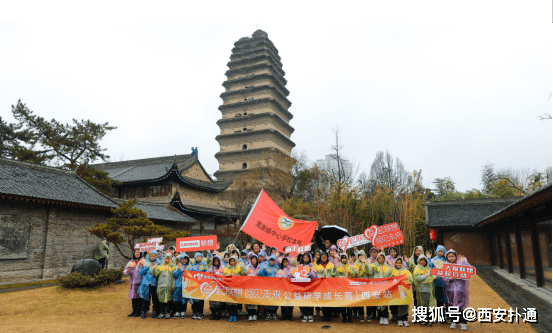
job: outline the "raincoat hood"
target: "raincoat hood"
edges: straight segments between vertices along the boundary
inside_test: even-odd
[[[454,253],[456,257],[455,263],[459,262],[458,261],[457,256],[457,252],[452,249],[448,250],[445,254],[445,258],[447,263],[450,263],[448,259],[447,258],[450,253]]]
[[[328,249],[330,250],[334,250],[332,249],[337,250],[339,249],[334,245],[333,245]]]
[[[423,266],[424,267],[428,267],[429,263],[429,259],[423,254],[422,254],[418,257],[417,262],[417,264],[421,265],[422,267],[422,265],[420,263],[421,260],[424,259],[426,260],[426,266]]]
[[[381,257],[383,257],[385,261],[386,256],[385,256],[384,252],[379,252],[381,253],[378,253],[376,258],[375,259],[376,262],[378,262],[378,258]]]
[[[246,250],[242,250],[241,253],[241,255],[245,255],[248,256],[248,251]]]
[[[189,256],[185,253],[184,253],[180,255],[179,258],[181,263],[183,263],[183,260],[184,258],[188,258],[188,264],[190,264],[190,260]]]
[[[438,256],[438,251],[442,250],[444,253],[444,257],[448,256],[447,255],[446,252],[448,252],[444,246],[440,245],[438,245],[435,252],[436,256]],[[450,251],[452,251],[451,249]]]
[[[229,259],[229,265],[234,267],[234,266],[238,265],[238,257],[236,255],[232,255]],[[231,264],[231,260],[233,259],[235,260],[235,264],[233,265]]]
[[[299,264],[303,265],[307,265],[312,264],[312,255],[310,253],[306,252],[307,253],[303,253],[302,257],[301,262],[298,262],[298,266]],[[306,255],[308,255],[309,259],[309,263],[305,264],[303,260],[303,257]]]
[[[369,251],[369,254],[370,256],[373,250],[376,251],[377,251],[378,254],[378,249],[376,247],[372,247]]]
[[[149,252],[146,258],[147,261],[151,262],[155,262],[157,259],[157,251],[155,250],[153,250]],[[151,261],[150,259],[150,255],[153,254],[154,254],[156,258],[156,259],[153,260],[155,261]]]
[[[258,260],[260,256],[261,257],[265,257],[263,258],[267,259],[267,253],[266,255],[265,251],[261,250],[258,255]]]
[[[367,258],[367,257],[364,251],[365,250],[359,250],[357,254],[357,258],[359,258],[359,256],[364,256],[366,260]]]
[[[415,256],[415,252],[418,247],[421,251],[421,255],[424,255],[424,251],[422,246],[415,246],[414,250],[413,251],[412,255],[413,259]]]
[[[402,269],[406,267],[403,267],[404,263],[405,263],[403,258],[399,256],[396,258],[395,258],[394,262],[394,266],[391,268],[396,269],[397,269],[395,265],[399,259],[400,262],[401,260],[402,268]]]
[[[218,255],[214,255],[212,262],[212,267],[219,268],[221,265],[221,259]],[[219,264],[218,266],[215,266],[215,260],[218,260]]]
[[[285,260],[288,264],[287,268],[290,268],[290,263],[287,257],[283,257],[285,258],[282,258],[280,265],[280,268],[282,269],[286,268],[284,266],[284,262]]]
[[[257,268],[259,265],[259,259],[257,255],[252,252],[253,253],[250,253],[249,257],[250,261],[250,265],[255,268]],[[252,258],[255,257],[256,259],[256,263],[254,266],[251,260],[251,258]]]
[[[200,252],[196,252],[194,256],[194,260],[196,261],[196,259],[199,255],[200,257],[200,261],[203,260],[203,254]]]
[[[278,267],[278,263],[276,255],[271,255],[267,261],[267,266],[270,267]],[[272,266],[269,261],[271,260],[271,259],[275,261],[275,262]]]

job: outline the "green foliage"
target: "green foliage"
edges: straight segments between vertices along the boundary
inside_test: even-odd
[[[424,220],[419,220],[415,222],[415,244],[423,246],[424,249],[432,249],[436,247],[435,242],[431,241],[430,239],[429,230]]]
[[[99,142],[107,132],[116,128],[107,123],[100,124],[94,123],[89,120],[73,120],[72,124],[63,124],[54,119],[49,121],[34,114],[20,99],[16,106],[12,105],[12,113],[18,124],[8,124],[0,120],[0,135],[8,140],[0,146],[0,155],[23,161],[40,164],[53,163],[67,169],[74,170],[80,165],[98,159],[106,160],[110,157],[103,152],[107,150],[100,147]]]
[[[81,272],[74,272],[67,275],[63,276],[58,279],[61,284],[66,288],[88,288],[98,286],[105,285],[121,280],[122,276],[122,270],[108,269],[104,269],[99,272],[96,276],[92,277],[87,276],[83,276]]]
[[[107,172],[99,170],[93,167],[83,164],[78,167],[75,172],[80,177],[85,181],[93,186],[100,191],[107,195],[113,196],[115,190],[114,185],[120,184],[120,182],[112,179],[109,177]]]
[[[150,237],[163,237],[163,243],[182,237],[186,237],[191,234],[187,231],[177,232],[163,226],[157,225],[149,219],[144,211],[134,207],[137,199],[133,199],[119,204],[120,208],[112,209],[113,217],[108,219],[106,223],[98,223],[92,228],[85,228],[88,232],[101,238],[105,237],[108,241],[113,243],[122,256],[128,259],[132,258],[132,252],[136,243],[145,241]],[[127,254],[123,253],[121,247],[126,247],[128,250]]]

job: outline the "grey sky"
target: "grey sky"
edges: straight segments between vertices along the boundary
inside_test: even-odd
[[[491,24],[439,23],[282,23],[274,24],[259,22],[258,27],[266,31],[279,51],[288,83],[295,133],[291,136],[299,151],[305,151],[312,162],[331,152],[333,126],[341,126],[345,156],[360,162],[360,171],[368,171],[377,151],[386,150],[402,160],[407,170],[421,169],[427,187],[435,177],[452,177],[461,191],[480,187],[480,170],[485,163],[493,163],[498,167],[541,169],[551,165],[552,153],[551,121],[540,121],[537,117],[551,111],[552,47],[549,30],[542,25],[506,23]],[[74,23],[70,24],[0,24],[0,115],[12,122],[11,107],[19,98],[39,115],[65,122],[75,118],[109,123],[119,127],[102,141],[113,161],[189,153],[191,146],[198,147],[200,160],[210,174],[219,169],[214,154],[220,149],[214,137],[220,132],[216,122],[222,116],[218,110],[226,66],[235,41],[254,32],[256,23],[167,23],[129,24]]]

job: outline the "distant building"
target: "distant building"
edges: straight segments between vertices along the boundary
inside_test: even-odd
[[[324,159],[318,159],[315,163],[319,168],[326,171],[331,179],[338,179],[338,177],[333,175],[338,175],[340,171],[339,162],[331,155],[326,155]],[[349,183],[353,183],[353,164],[348,160],[343,159],[341,163],[342,163],[342,171],[346,177],[343,178],[349,179]]]

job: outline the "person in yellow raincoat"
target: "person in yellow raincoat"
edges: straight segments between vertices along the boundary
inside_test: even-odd
[[[345,253],[340,254],[340,259],[335,269],[335,274],[334,272],[335,277],[349,278],[353,278],[357,276],[357,271],[354,264],[350,263],[348,259],[348,255]],[[340,309],[342,316],[342,322],[352,322],[352,307],[345,307]]]
[[[358,278],[370,279],[374,279],[374,272],[371,268],[372,264],[370,264],[364,251],[360,250],[358,253]],[[372,322],[372,320],[377,314],[377,306],[366,306],[366,322],[368,323]],[[365,322],[365,318],[363,315],[362,307],[361,310],[361,317],[360,322]]]
[[[223,270],[223,275],[228,276],[243,276],[247,275],[248,271],[245,265],[238,261],[238,256],[234,255],[230,257],[228,266]],[[229,314],[229,322],[236,322],[237,320],[238,312],[237,303],[227,303]]]
[[[317,278],[330,278],[334,277],[335,271],[335,267],[333,263],[329,260],[329,256],[327,252],[322,252],[321,255],[320,262],[316,265],[317,271]],[[321,320],[325,322],[330,322],[333,308],[331,307],[322,307],[322,311],[323,315]]]
[[[433,282],[436,278],[436,276],[430,274],[430,268],[428,264],[428,258],[422,253],[418,258],[418,263],[413,271],[413,275],[414,285],[416,290],[416,294],[418,306],[421,306],[429,308],[435,306],[434,287]],[[432,326],[431,323],[420,322],[421,326]]]
[[[158,298],[160,305],[160,313],[157,319],[161,319],[165,316],[166,319],[170,319],[170,306],[169,302],[173,300],[175,280],[173,276],[173,272],[177,267],[171,263],[172,259],[172,254],[169,252],[165,255],[163,264],[159,266],[152,266],[150,269],[153,276],[157,279],[158,283],[157,290]]]
[[[379,278],[385,278],[387,273],[390,268],[385,262],[385,258],[386,256],[384,252],[379,252],[376,257],[373,265],[367,264],[366,266],[369,271],[369,275],[376,279]],[[377,306],[377,314],[380,320],[380,324],[387,325],[389,324],[388,318],[389,316],[388,306]]]
[[[403,258],[398,256],[394,262],[394,266],[389,269],[385,277],[395,277],[399,276],[406,275],[409,282],[409,284],[413,284],[413,278],[411,272],[405,267],[404,263]],[[398,326],[402,326],[409,327],[408,314],[409,309],[409,305],[401,305],[397,306],[392,306],[389,308],[396,307],[396,311],[398,318]]]

